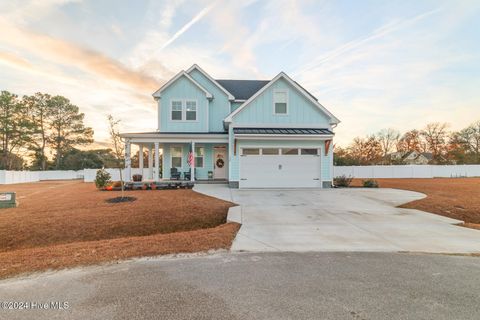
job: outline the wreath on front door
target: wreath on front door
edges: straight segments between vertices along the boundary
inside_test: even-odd
[[[223,168],[224,166],[224,160],[222,159],[217,159],[216,164],[217,167],[219,168]]]

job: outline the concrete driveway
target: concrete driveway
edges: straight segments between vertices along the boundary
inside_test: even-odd
[[[423,198],[423,194],[414,192],[391,189],[362,189],[286,190],[246,190],[230,189],[224,185],[199,185],[194,186],[196,191],[236,203],[241,206],[234,209],[238,214],[229,215],[243,224],[232,246],[232,251],[249,251],[253,252],[272,251],[290,251],[295,252],[318,251],[399,251],[455,253],[466,252],[480,252],[480,231],[456,226],[460,221],[417,210],[396,208],[400,204]]]

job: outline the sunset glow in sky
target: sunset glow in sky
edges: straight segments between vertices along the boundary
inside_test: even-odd
[[[156,129],[156,103],[150,95],[176,73],[196,63],[215,78],[254,79],[270,79],[283,70],[313,94],[343,122],[336,129],[336,141],[346,145],[353,137],[376,132],[383,128],[390,127],[403,131],[424,126],[427,122],[439,121],[452,123],[452,129],[461,129],[480,117],[480,1],[212,1],[154,1],[48,0],[16,1],[0,0],[0,90],[7,90],[21,95],[42,92],[62,95],[68,98],[86,114],[86,124],[94,128],[96,141],[107,140],[107,113],[122,120],[122,132],[152,131]]]

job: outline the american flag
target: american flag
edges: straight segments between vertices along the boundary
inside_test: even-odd
[[[194,162],[194,155],[192,151],[190,151],[188,155],[188,159],[187,161],[189,166],[192,167],[192,166]]]

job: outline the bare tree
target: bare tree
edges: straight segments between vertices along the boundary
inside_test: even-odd
[[[379,142],[374,135],[363,138],[358,137],[354,139],[348,150],[351,156],[355,159],[357,159],[360,165],[372,165],[378,163],[382,156],[382,148]]]
[[[448,124],[446,123],[442,123],[436,122],[428,124],[421,132],[421,136],[422,135],[426,142],[427,150],[431,152],[434,160],[437,162],[442,161],[442,156],[446,153],[447,149],[447,145],[448,131],[447,132]]]
[[[386,159],[388,154],[392,152],[393,152],[397,145],[400,137],[400,132],[394,129],[390,128],[386,129],[383,129],[376,134],[376,139],[379,143],[381,147],[382,151],[382,155],[384,159]]]
[[[125,152],[124,143],[124,139],[120,136],[119,127],[120,120],[115,120],[111,114],[107,116],[109,127],[109,131],[111,142],[113,148],[112,152],[114,156],[116,165],[119,169],[120,176],[121,190],[121,197],[124,198],[124,182],[123,178],[122,169],[124,165],[124,158]]]
[[[467,152],[472,156],[474,163],[480,163],[480,120],[479,120],[462,130],[458,134],[458,139],[463,145]]]
[[[419,131],[415,129],[407,132],[403,134],[403,135],[399,140],[397,144],[397,151],[406,153],[414,151],[421,152],[425,151],[425,145],[423,141],[422,142],[422,137]]]

